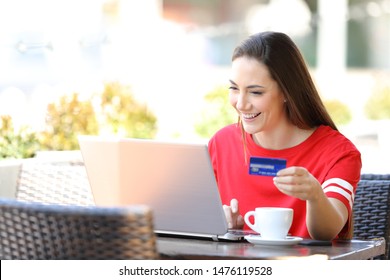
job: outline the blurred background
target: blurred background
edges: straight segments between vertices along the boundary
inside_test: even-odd
[[[227,102],[227,86],[232,51],[239,42],[251,34],[268,30],[285,32],[296,42],[303,54],[325,103],[341,132],[351,139],[363,154],[363,173],[390,173],[390,141],[390,0],[146,0],[142,1],[124,0],[0,0],[0,158],[33,156],[38,150],[77,150],[77,134],[117,134],[130,137],[153,138],[171,138],[189,140],[206,140],[220,127],[237,119]]]

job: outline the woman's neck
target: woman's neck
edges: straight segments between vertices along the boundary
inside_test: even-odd
[[[290,124],[280,127],[271,131],[263,131],[252,135],[254,142],[258,145],[266,149],[275,150],[280,150],[290,148],[298,145],[308,139],[315,130],[317,128],[303,129],[299,128],[291,124]]]

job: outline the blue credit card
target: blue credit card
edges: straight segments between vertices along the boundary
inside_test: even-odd
[[[280,170],[286,168],[286,163],[288,162],[284,159],[276,158],[253,157],[252,157],[250,159],[249,170],[249,174],[253,175],[268,176],[276,176],[276,173]]]

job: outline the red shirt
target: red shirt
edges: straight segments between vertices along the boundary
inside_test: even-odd
[[[249,175],[249,156],[277,158],[283,158],[287,160],[287,166],[300,166],[305,168],[321,183],[326,196],[338,199],[344,203],[351,217],[354,194],[360,177],[361,165],[361,155],[354,145],[344,136],[339,132],[327,126],[319,126],[308,139],[294,147],[281,150],[269,150],[256,145],[251,135],[246,134],[247,162],[244,157],[244,146],[240,128],[236,123],[223,128],[212,137],[209,142],[209,151],[223,204],[229,205],[232,198],[236,198],[239,202],[240,214],[244,216],[246,212],[262,206],[269,206],[288,207],[294,209],[294,218],[290,231],[290,235],[310,238],[306,225],[306,202],[302,200],[283,194],[274,186],[272,176]],[[349,220],[343,230],[348,230]]]

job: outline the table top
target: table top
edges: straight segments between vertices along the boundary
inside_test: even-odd
[[[161,258],[166,259],[248,259],[259,259],[270,260],[300,258],[320,258],[334,260],[348,260],[356,259],[360,260],[369,259],[379,256],[385,253],[385,240],[382,238],[371,240],[334,240],[331,246],[296,245],[289,246],[269,245],[256,245],[243,241],[238,242],[226,241],[217,241],[186,238],[166,237],[158,237],[157,241],[157,245]]]

